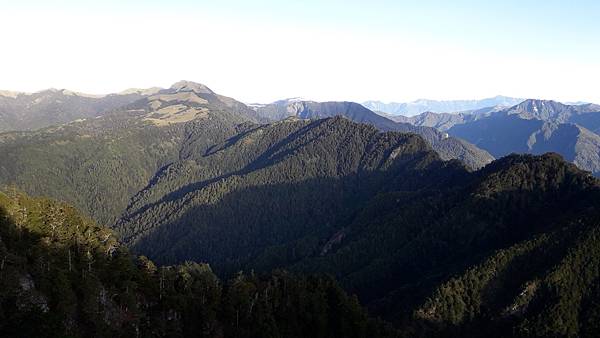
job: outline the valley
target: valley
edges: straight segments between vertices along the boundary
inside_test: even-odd
[[[317,324],[323,336],[441,337],[485,334],[492,337],[519,336],[593,336],[598,306],[600,181],[578,167],[585,163],[580,155],[569,156],[570,146],[594,141],[566,141],[575,120],[593,130],[593,106],[575,108],[530,100],[509,109],[457,115],[429,115],[395,122],[352,102],[281,101],[257,107],[217,94],[202,84],[182,80],[169,88],[137,93],[138,99],[91,118],[83,116],[61,124],[0,133],[0,177],[3,214],[2,253],[8,261],[2,304],[27,304],[2,308],[1,315],[13,324],[37,316],[43,320],[32,331],[48,325],[74,336],[132,332],[211,336],[305,336],[308,328]],[[490,128],[512,132],[502,142]],[[0,332],[8,333],[16,327],[0,324]],[[116,296],[112,301],[103,300],[108,291]],[[287,317],[278,317],[279,311],[291,311]],[[105,319],[92,319],[95,310]]]

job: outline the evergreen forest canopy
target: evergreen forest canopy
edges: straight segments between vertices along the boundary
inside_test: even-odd
[[[433,128],[396,123],[353,103],[283,102],[252,108],[195,83],[181,82],[168,89],[135,93],[119,106],[85,111],[95,117],[37,129],[0,133],[0,182],[3,186],[0,196],[0,336],[91,336],[322,337],[571,336],[594,337],[600,332],[600,252],[599,233],[600,181],[553,152],[537,156],[512,154],[495,160],[485,151]],[[69,102],[87,105],[75,95]]]

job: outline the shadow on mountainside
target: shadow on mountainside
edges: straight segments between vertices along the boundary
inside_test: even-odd
[[[371,334],[383,337],[395,337],[399,335],[389,324],[370,318],[354,297],[347,296],[331,277],[296,275],[281,270],[261,275],[240,273],[227,282],[220,281],[206,264],[189,262],[181,265],[157,267],[145,257],[134,258],[110,236],[111,231],[81,217],[76,210],[64,204],[40,198],[33,199],[20,194],[10,197],[0,192],[0,336],[5,337],[242,337],[305,337],[316,333],[316,337],[366,337]]]
[[[594,227],[600,205],[598,182],[553,153],[537,157],[513,155],[495,162],[480,171],[472,173],[448,168],[452,164],[437,162],[428,168],[391,173],[377,171],[338,178],[323,178],[291,183],[247,186],[226,193],[218,200],[202,200],[203,196],[212,196],[217,186],[187,198],[185,202],[195,205],[179,212],[180,205],[171,205],[174,210],[155,208],[157,215],[147,214],[150,219],[165,213],[172,216],[169,221],[151,229],[145,229],[133,244],[133,249],[163,263],[171,263],[190,259],[209,262],[220,275],[230,275],[241,269],[263,271],[283,266],[297,272],[333,274],[349,292],[356,292],[372,311],[403,326],[414,319],[413,315],[441,285],[454,277],[463,275],[492,259],[497,270],[490,281],[476,282],[483,305],[471,320],[496,317],[522,290],[523,283],[544,276],[563,259],[582,234]],[[520,245],[531,246],[501,265],[494,260],[499,251],[517,252]],[[469,330],[469,320],[454,323],[449,319],[442,319],[448,330]],[[435,325],[435,320],[423,320],[426,325]],[[534,242],[548,236],[548,242]]]

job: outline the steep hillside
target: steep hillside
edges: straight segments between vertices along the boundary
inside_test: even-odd
[[[5,337],[288,337],[340,337],[397,336],[395,332],[383,323],[369,318],[354,298],[347,296],[331,278],[294,275],[280,270],[263,276],[240,273],[224,284],[215,276],[208,265],[188,262],[178,266],[158,267],[144,257],[133,257],[117,243],[110,230],[96,225],[68,205],[45,199],[34,199],[15,191],[0,194],[0,336]]]
[[[292,117],[265,126],[255,123],[260,118],[243,105],[226,100],[200,84],[182,83],[99,118],[31,132],[3,133],[0,139],[2,183],[23,185],[28,190],[76,202],[97,219],[117,220],[115,229],[120,239],[134,250],[164,264],[179,264],[190,260],[209,263],[157,268],[146,259],[133,260],[107,229],[99,227],[68,206],[43,199],[31,199],[13,191],[0,195],[3,212],[0,251],[5,259],[1,272],[0,334],[11,337],[24,322],[36,319],[29,336],[42,331],[74,336],[95,336],[143,334],[186,336],[305,336],[316,327],[321,337],[383,335],[394,334],[381,323],[369,319],[354,300],[346,296],[332,279],[305,275],[331,274],[375,314],[393,322],[403,336],[441,337],[485,334],[492,337],[521,336],[594,336],[600,312],[599,264],[600,185],[596,179],[552,153],[541,156],[513,155],[495,161],[478,171],[469,171],[458,161],[445,162],[422,137],[412,133],[388,132],[341,117],[311,120]],[[542,122],[547,145],[559,136],[583,130]],[[542,121],[522,119],[512,113],[509,118],[533,124]],[[239,270],[254,271],[259,274],[235,275]],[[232,281],[220,284],[214,273]],[[277,267],[293,271],[270,273]],[[524,135],[531,125],[523,124]]]
[[[51,89],[33,93],[24,93],[0,91],[0,132],[33,130],[51,126],[55,126],[79,120],[96,118],[112,112],[126,110],[124,107],[139,101],[154,102],[153,109],[158,109],[158,101],[166,102],[185,101],[192,102],[200,106],[209,106],[213,109],[227,110],[252,116],[255,121],[257,117],[254,111],[250,109],[243,104],[232,99],[215,93],[204,85],[188,81],[179,81],[169,88],[130,89],[119,93],[104,95],[89,95],[66,90]],[[182,120],[190,115],[179,112]],[[175,114],[173,109],[169,114]]]
[[[254,112],[241,103],[214,93],[204,86],[182,81],[170,88],[141,99],[117,111],[95,118],[29,132],[13,132],[0,134],[0,156],[5,159],[0,165],[0,185],[16,185],[30,194],[43,195],[70,202],[96,220],[105,224],[112,224],[128,206],[132,197],[146,186],[160,169],[169,164],[206,151],[210,147],[246,130],[250,121],[255,121]]]
[[[506,114],[511,115],[517,115],[524,119],[533,119],[558,123],[564,123],[573,122],[571,119],[577,116],[590,114],[600,112],[600,106],[594,104],[572,105],[568,105],[549,100],[526,100],[521,103],[505,110]],[[581,125],[585,127],[589,125]]]
[[[396,133],[380,133],[374,127],[358,124],[339,117],[315,121],[287,120],[255,129],[231,140],[192,162],[179,163],[167,169],[155,182],[139,195],[117,227],[123,239],[136,250],[164,263],[190,259],[206,261],[219,267],[220,271],[232,272],[257,260],[265,269],[288,264],[314,252],[320,239],[334,233],[355,213],[357,209],[392,178],[399,175],[404,177],[406,184],[425,185],[429,182],[419,182],[417,171],[440,159],[417,135]],[[202,176],[206,163],[221,163],[223,171],[217,176]],[[199,179],[184,184],[181,179],[195,177]],[[280,252],[286,247],[294,252]]]
[[[54,125],[58,125],[81,119],[94,118],[141,99],[146,92],[131,92],[120,94],[114,94],[102,96],[95,96],[78,93],[66,90],[58,90],[52,89],[34,93],[14,93],[0,92],[0,132],[15,130],[33,130]]]
[[[550,154],[539,157],[513,155],[502,159],[454,184],[445,183],[414,191],[392,185],[369,202],[355,218],[331,238],[327,250],[294,265],[294,270],[333,273],[347,289],[357,293],[373,312],[384,315],[413,336],[497,336],[528,335],[533,332],[540,336],[593,336],[598,315],[597,283],[600,278],[600,227],[600,185],[597,180],[562,160],[558,155]]]
[[[240,269],[264,271],[283,266],[299,273],[332,273],[348,291],[356,292],[372,312],[394,322],[408,336],[439,336],[484,333],[491,336],[526,335],[529,331],[544,335],[585,335],[594,330],[595,312],[574,309],[595,309],[598,299],[595,283],[600,277],[596,250],[600,203],[600,186],[597,180],[552,153],[539,157],[514,155],[496,161],[478,172],[468,172],[456,162],[443,162],[419,137],[397,133],[379,133],[376,129],[339,118],[314,121],[290,119],[253,130],[231,140],[205,154],[205,158],[217,157],[221,163],[237,163],[236,169],[218,177],[184,185],[177,180],[193,168],[187,163],[168,169],[156,182],[156,190],[174,190],[161,196],[148,187],[118,225],[117,230],[134,250],[166,263],[191,259],[210,262],[219,274],[228,275]],[[573,287],[577,290],[575,299],[562,291]],[[241,158],[240,153],[255,155]]]
[[[494,106],[475,110],[455,113],[443,113],[425,112],[411,117],[401,116],[389,116],[389,118],[397,122],[408,123],[415,126],[427,127],[431,127],[441,131],[446,132],[451,128],[456,125],[464,124],[488,117],[495,113],[506,109],[506,107],[498,106]]]
[[[451,137],[433,128],[422,126],[416,126],[406,123],[399,123],[377,114],[356,103],[350,102],[330,102],[288,101],[283,100],[273,104],[255,107],[259,115],[271,120],[278,120],[291,116],[307,119],[314,119],[338,116],[343,116],[356,122],[370,124],[384,131],[395,131],[415,133],[421,135],[444,160],[457,159],[463,161],[469,168],[478,169],[494,159],[490,154],[465,141]]]
[[[0,194],[0,336],[39,336],[41,332],[57,336],[168,336],[249,337],[314,336],[320,337],[401,335],[406,337],[487,336],[596,336],[600,319],[600,229],[600,183],[562,158],[598,172],[600,138],[593,132],[597,106],[566,106],[552,102],[528,101],[506,110],[480,112],[446,120],[449,133],[462,133],[494,154],[561,152],[539,156],[510,154],[474,172],[466,167],[482,167],[480,150],[430,127],[396,123],[354,103],[287,102],[253,109],[197,83],[182,81],[167,89],[135,94],[142,97],[102,116],[33,131],[0,133],[0,183],[9,192]],[[36,195],[45,195],[70,202],[90,216],[113,227],[117,237],[65,204],[20,194],[14,186]],[[400,332],[391,331],[385,324],[368,318],[356,299],[347,296],[333,278],[377,315],[394,323]],[[159,268],[146,258],[134,258],[118,243],[116,237],[134,251],[163,264],[184,264]],[[436,116],[425,113],[422,124],[434,123]],[[231,280],[222,284],[216,275]],[[281,267],[293,272],[274,271]]]
[[[489,152],[496,157],[500,157],[513,153],[525,153],[540,154],[550,151],[558,153],[581,168],[592,172],[596,174],[600,173],[600,136],[592,131],[600,128],[600,107],[595,105],[571,106],[552,101],[528,100],[516,106],[484,116],[475,116],[464,119],[447,130],[449,134],[466,140]]]
[[[409,117],[403,116],[390,116],[389,118],[397,122],[406,123],[416,126],[431,127],[444,132],[446,131],[456,124],[462,124],[474,118],[474,115],[466,113],[441,113],[425,112],[418,115]]]
[[[151,200],[158,200],[166,193],[195,182],[217,178],[234,169],[238,164],[217,160],[217,156],[206,156],[223,145],[259,127],[266,118],[258,112],[237,101],[215,93],[204,85],[182,80],[168,89],[132,90],[121,95],[132,95],[139,99],[96,117],[32,131],[7,132],[0,134],[0,155],[7,160],[0,163],[0,186],[15,185],[30,194],[47,196],[69,202],[102,224],[114,224],[127,209],[132,210]],[[444,159],[458,158],[471,168],[478,168],[492,160],[490,155],[465,142],[448,137],[432,128],[418,128],[405,124],[398,124],[379,116],[356,104],[351,103],[343,104],[316,104],[315,108],[298,111],[297,115],[302,118],[317,118],[337,115],[342,105],[344,115],[362,122],[374,124],[381,129],[418,133],[424,137]],[[176,171],[179,178],[169,180],[168,186],[157,188],[163,176]],[[60,92],[76,101],[86,97]],[[253,155],[239,153],[238,157],[245,158]]]

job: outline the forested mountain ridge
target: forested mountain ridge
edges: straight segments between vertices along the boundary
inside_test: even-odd
[[[430,126],[442,131],[446,131],[456,125],[466,124],[481,119],[492,117],[511,115],[517,116],[522,119],[531,120],[539,120],[547,122],[560,123],[576,123],[596,133],[600,124],[600,118],[595,113],[600,112],[600,106],[595,104],[589,104],[571,105],[549,100],[541,100],[527,99],[511,107],[493,106],[487,107],[475,110],[451,113],[443,113],[432,111],[425,112],[411,117],[399,116],[393,118],[394,121],[409,123],[418,126]]]
[[[599,176],[600,169],[600,106],[592,104],[569,105],[547,100],[526,100],[514,106],[501,109],[497,107],[491,107],[471,112],[466,112],[454,114],[427,112],[413,117],[403,117],[400,121],[412,124],[416,126],[430,126],[470,142],[487,151],[497,158],[513,153],[523,153],[542,154],[546,152],[556,152],[574,164]]]
[[[520,104],[504,110],[492,113],[487,116],[479,116],[455,125],[446,131],[450,134],[468,140],[487,150],[496,157],[501,157],[513,152],[540,154],[550,151],[558,152],[569,161],[574,163],[581,168],[592,172],[596,174],[600,173],[600,136],[596,133],[600,127],[600,106],[589,104],[575,106],[562,104],[554,101],[534,100],[526,100]]]
[[[254,112],[239,102],[213,93],[204,86],[181,81],[174,86],[132,103],[118,110],[99,117],[33,131],[9,132],[0,134],[0,154],[5,160],[0,165],[0,185],[15,184],[30,194],[47,196],[70,202],[103,224],[112,224],[126,208],[133,196],[147,185],[158,170],[168,164],[204,151],[214,144],[222,142],[248,128],[246,124],[255,121]]]
[[[10,334],[25,320],[39,318],[31,332],[46,330],[76,336],[136,335],[173,336],[307,336],[317,326],[322,337],[402,334],[407,337],[466,336],[595,336],[600,310],[600,259],[598,237],[600,188],[597,180],[555,154],[506,156],[474,172],[457,160],[446,161],[432,140],[450,139],[432,128],[406,127],[372,115],[370,110],[347,103],[298,103],[290,117],[264,125],[265,115],[199,84],[183,81],[95,118],[32,131],[0,133],[0,183],[5,186],[15,185],[36,195],[45,195],[72,202],[93,218],[111,224],[118,237],[138,254],[144,254],[162,264],[177,264],[192,260],[203,263],[158,268],[146,259],[133,259],[106,228],[99,227],[66,205],[42,199],[32,199],[13,191],[0,195],[7,217],[1,217],[3,254],[12,265],[0,308],[7,324],[0,329]],[[530,103],[507,112],[482,112],[480,122],[501,115],[525,124],[546,124],[535,137],[567,135],[581,126],[537,120],[547,118],[592,116],[588,111],[564,111],[561,106]],[[392,321],[401,333],[389,331],[384,324],[368,319],[356,300],[346,296],[331,278],[306,276],[329,274],[368,307],[370,313]],[[293,272],[270,273],[280,267]],[[215,274],[232,281],[221,284]],[[108,303],[106,294],[118,294]],[[240,270],[258,273],[237,275]]]
[[[143,98],[147,92],[131,92],[119,94],[113,94],[102,96],[97,96],[82,94],[66,90],[49,89],[35,93],[0,93],[0,132],[19,130],[33,130],[50,126],[63,124],[80,119],[93,118],[97,117]]]
[[[182,177],[182,184],[196,180],[217,177],[228,170],[220,161],[206,162],[206,158],[201,155],[237,136],[241,137],[245,132],[259,127],[266,119],[258,112],[237,101],[215,93],[206,86],[188,81],[181,81],[166,89],[154,89],[150,91],[134,91],[132,95],[142,95],[140,99],[99,116],[34,131],[17,131],[0,134],[0,155],[9,160],[0,163],[0,184],[15,184],[30,194],[47,196],[70,202],[102,224],[112,224],[128,209],[136,208],[139,198],[149,191],[143,187],[150,186],[167,172],[178,166],[186,165],[197,173]],[[478,167],[491,160],[490,156],[461,141],[446,137],[432,128],[416,128],[406,124],[400,125],[380,117],[357,104],[347,103],[348,111],[355,111],[357,106],[369,116],[378,120],[358,119],[363,122],[374,123],[383,130],[394,130],[419,133],[425,137],[445,159],[460,158],[470,167]],[[327,115],[337,115],[337,104],[322,104],[318,107],[330,107]],[[202,168],[191,166],[196,159],[203,161]],[[316,114],[308,117],[313,118],[321,116]],[[185,161],[194,158],[192,162]]]
[[[267,269],[274,265],[286,265],[297,273],[332,273],[348,291],[357,292],[373,313],[394,321],[402,336],[470,336],[484,333],[490,336],[594,336],[600,306],[597,282],[600,278],[599,221],[600,185],[596,179],[553,154],[534,156],[513,155],[496,161],[478,172],[469,172],[457,162],[444,162],[416,135],[378,132],[372,127],[358,125],[341,118],[314,121],[287,121],[248,132],[245,138],[231,140],[208,153],[226,152],[230,148],[271,142],[268,135],[261,141],[260,134],[276,134],[280,127],[303,131],[294,142],[244,165],[253,171],[268,170],[252,178],[284,178],[294,172],[263,169],[282,163],[306,163],[299,172],[320,173],[319,165],[300,159],[329,142],[339,142],[330,155],[346,158],[340,149],[351,148],[367,139],[365,156],[348,159],[348,165],[326,167],[324,173],[349,175],[349,182],[321,180],[318,184],[299,179],[296,184],[263,191],[254,185],[247,196],[233,194],[226,210],[246,217],[228,232],[241,231],[248,242],[257,238],[240,226],[257,224],[253,218],[277,217],[272,208],[267,216],[260,216],[269,204],[277,205],[287,217],[305,216],[301,196],[325,195],[314,204],[336,197],[322,188],[332,186],[335,192],[352,200],[337,205],[351,205],[356,211],[322,232],[314,231],[301,241],[284,242],[243,263],[246,268]],[[33,200],[13,191],[0,196],[7,217],[2,217],[3,273],[2,315],[7,319],[0,328],[5,336],[15,335],[15,325],[36,318],[29,332],[66,332],[73,336],[147,332],[157,336],[187,336],[201,332],[207,336],[228,336],[303,335],[317,323],[303,316],[313,310],[290,303],[254,303],[252,296],[272,294],[275,285],[294,285],[292,299],[310,299],[316,307],[332,300],[324,295],[333,292],[338,298],[324,308],[343,306],[321,318],[353,312],[341,326],[319,326],[323,336],[381,336],[394,334],[370,319],[330,281],[276,273],[270,277],[238,276],[221,288],[206,265],[191,264],[157,269],[145,259],[136,261],[120,248],[110,231],[94,225],[67,206],[42,199]],[[253,234],[263,236],[278,230],[266,226]],[[310,217],[325,222],[329,216],[317,210]],[[164,203],[161,214],[171,215],[172,204]],[[297,215],[287,213],[286,205],[296,203]],[[118,295],[109,301],[102,300],[105,293]],[[210,242],[195,242],[200,246],[217,244]],[[244,173],[237,180],[224,182],[244,182]],[[331,203],[322,206],[322,210],[330,209]],[[181,233],[183,239],[194,233]]]
[[[358,294],[374,313],[384,316],[415,335],[431,336],[490,330],[490,334],[510,335],[535,330],[549,334],[580,333],[590,325],[573,318],[569,309],[551,310],[558,302],[541,293],[525,301],[540,304],[525,311],[524,301],[511,297],[522,292],[527,284],[553,276],[548,269],[562,269],[561,260],[570,259],[567,252],[582,250],[584,240],[597,225],[599,188],[597,180],[552,153],[538,157],[513,155],[496,161],[477,172],[470,172],[456,162],[443,162],[420,137],[397,133],[378,133],[375,128],[358,125],[340,117],[314,121],[290,119],[253,130],[208,152],[204,157],[219,156],[219,162],[238,162],[235,172],[192,184],[171,184],[191,169],[186,165],[168,170],[158,181],[162,187],[177,186],[174,192],[131,209],[116,228],[134,249],[166,262],[174,262],[189,258],[207,260],[222,274],[250,267],[259,271],[285,265],[295,272],[332,273],[349,290]],[[470,283],[479,283],[470,308],[464,309],[445,296],[434,297],[437,287],[459,298],[467,291],[460,284],[449,291],[445,283],[471,276],[472,269],[504,269],[511,265],[505,260],[498,261],[498,254],[531,259],[533,266],[524,270],[519,283],[507,283],[500,274]],[[537,315],[545,311],[555,311],[553,316],[567,317],[574,325],[542,329],[549,322]],[[519,302],[519,311],[507,316],[498,301]],[[578,272],[564,272],[564,280],[578,279]],[[543,253],[522,253],[533,244]],[[236,157],[239,153],[256,154],[245,161]],[[581,292],[593,292],[588,280]],[[598,277],[596,270],[586,270],[593,280]],[[497,285],[499,289],[490,294],[487,285]]]
[[[497,337],[538,335],[545,336],[594,336],[594,320],[598,321],[596,285],[600,277],[598,232],[600,223],[600,185],[596,179],[563,160],[556,153],[538,157],[514,155],[498,160],[478,172],[471,173],[452,184],[441,184],[425,189],[410,191],[392,186],[369,202],[346,227],[327,253],[310,257],[294,265],[291,270],[309,272],[326,272],[334,274],[345,288],[357,293],[373,312],[381,314],[415,336],[470,336],[483,334]]]
[[[163,191],[161,200],[154,198],[128,211],[116,228],[121,236],[137,250],[163,262],[200,258],[226,271],[232,271],[257,259],[266,269],[281,265],[289,264],[279,250],[291,245],[298,249],[288,258],[293,261],[313,252],[319,240],[339,230],[342,223],[356,211],[359,206],[396,176],[402,176],[408,184],[435,184],[431,182],[416,183],[414,175],[421,175],[430,164],[439,162],[439,158],[423,140],[416,135],[397,133],[381,133],[373,127],[354,123],[344,118],[337,117],[317,121],[286,120],[251,131],[216,151],[204,156],[204,161],[236,164],[226,166],[231,170],[217,177],[204,179],[184,185],[174,183],[189,175],[196,168],[203,168],[203,161],[189,162],[176,165],[157,180],[157,184],[144,192],[144,196],[158,196],[152,189]],[[163,193],[169,187],[177,187],[172,193]]]
[[[180,100],[194,103],[200,106],[209,106],[213,109],[229,110],[239,113],[245,112],[256,117],[255,113],[243,104],[232,99],[215,93],[204,85],[188,81],[180,81],[167,88],[131,89],[118,93],[103,95],[92,95],[79,93],[64,89],[50,89],[34,93],[25,93],[0,91],[0,132],[13,131],[34,130],[51,126],[56,126],[75,121],[96,118],[114,112],[124,111],[128,105],[138,102],[155,102],[153,106],[154,110],[160,110],[158,102],[162,100],[163,104]],[[178,114],[180,118],[190,117],[193,111],[177,111],[178,106],[157,113],[165,118],[166,113],[173,119],[173,114]]]
[[[352,102],[318,102],[293,100],[293,101],[282,100],[269,105],[260,105],[253,107],[259,115],[271,121],[275,121],[292,116],[305,119],[316,119],[337,116],[343,116],[356,122],[370,124],[384,131],[394,131],[415,133],[422,136],[444,160],[459,159],[470,168],[479,169],[494,159],[490,154],[463,140],[448,136],[448,134],[426,126],[414,126],[408,123],[396,122],[386,117],[379,115],[359,104]]]
[[[366,337],[373,336],[391,337],[399,335],[385,323],[369,318],[355,299],[346,295],[331,278],[295,275],[282,271],[261,275],[240,273],[227,282],[221,282],[206,264],[189,262],[176,266],[158,266],[144,257],[134,257],[116,241],[111,230],[98,226],[68,205],[41,198],[31,198],[11,188],[7,193],[0,192],[0,336],[5,337],[133,337],[303,337],[308,335],[318,337]]]

